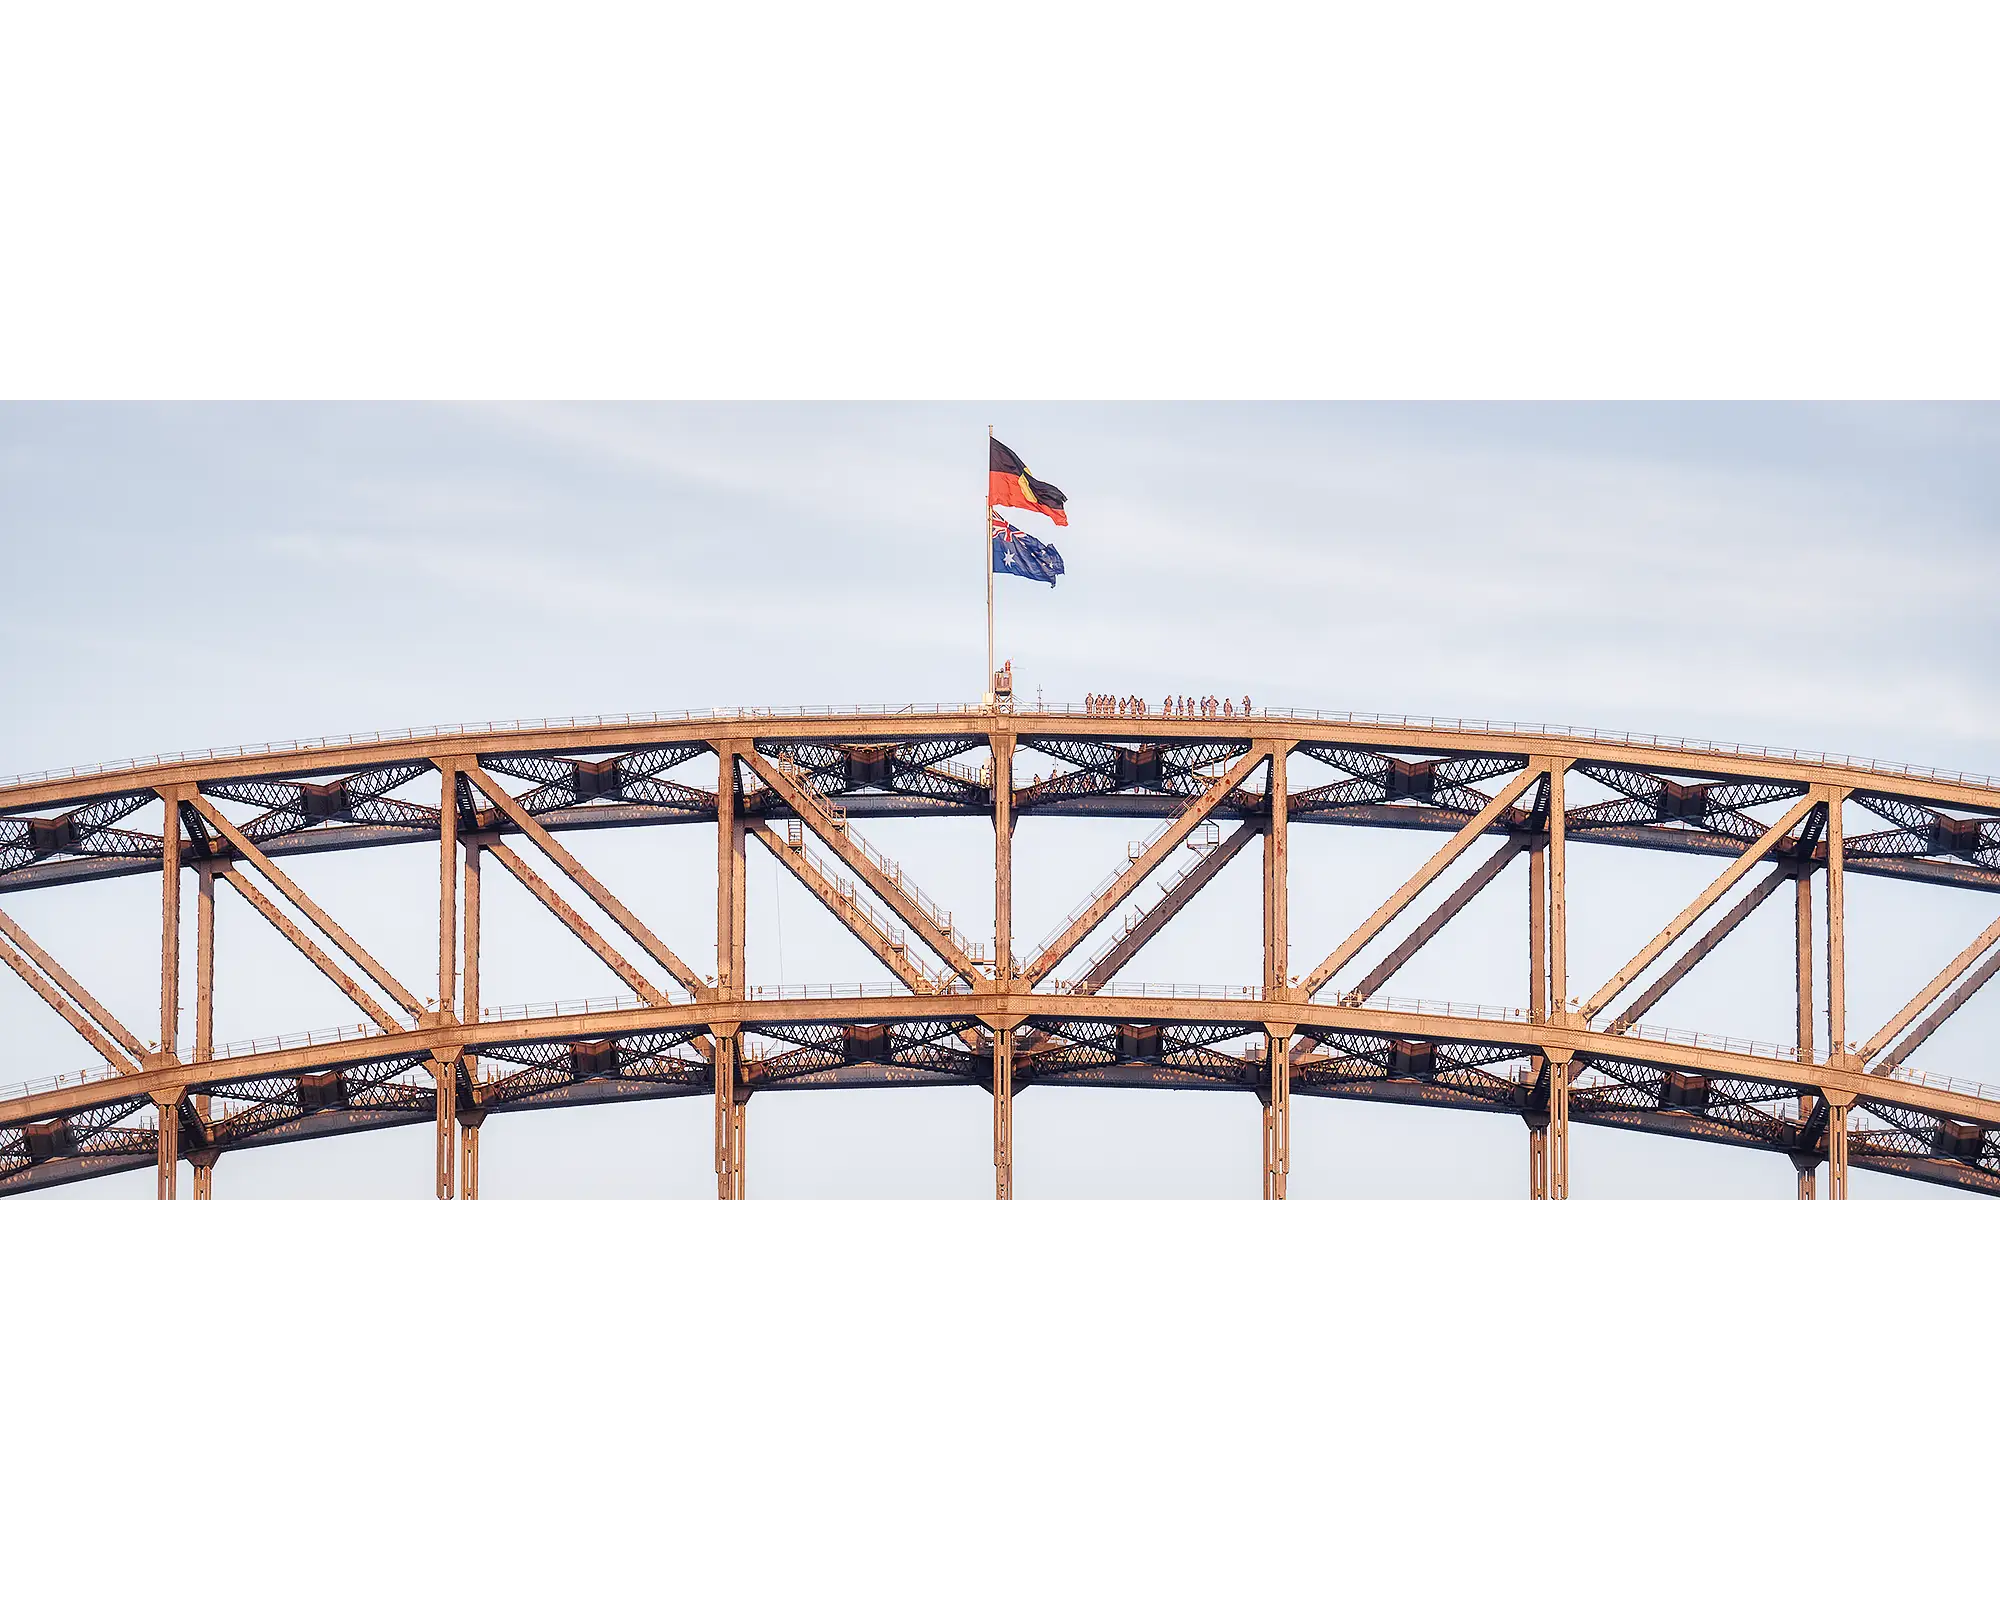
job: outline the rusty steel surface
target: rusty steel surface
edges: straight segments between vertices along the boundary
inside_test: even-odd
[[[1012,1195],[1014,1094],[1064,1084],[1243,1092],[1262,1104],[1262,1193],[1286,1195],[1292,1096],[1365,1099],[1520,1117],[1534,1197],[1569,1194],[1569,1126],[1577,1121],[1764,1150],[1796,1166],[1800,1196],[1845,1196],[1850,1166],[2000,1193],[2000,1089],[1920,1072],[1908,1057],[2000,967],[1995,922],[1858,1047],[1847,1040],[1845,875],[1853,871],[1987,893],[2000,889],[2000,780],[1840,757],[1536,726],[1283,712],[1192,716],[1002,706],[760,710],[417,730],[69,769],[0,785],[0,959],[101,1057],[102,1064],[0,1091],[0,1194],[152,1167],[169,1198],[184,1160],[203,1199],[226,1152],[392,1126],[434,1124],[439,1197],[477,1196],[480,1131],[491,1114],[627,1100],[706,1095],[714,1105],[717,1194],[747,1195],[748,1107],[758,1094],[858,1086],[973,1087],[992,1095],[995,1194]],[[149,1050],[33,935],[37,905],[67,883],[148,873],[159,879],[161,1046]],[[283,856],[396,845],[436,851],[436,896],[437,1002],[425,1003],[283,872]],[[1765,1044],[1649,1025],[1644,1015],[1788,878],[1797,884],[1796,1038]],[[1581,1005],[1570,1002],[1568,857],[1576,845],[1723,857],[1714,879]],[[241,895],[371,1020],[232,1046],[213,1039],[215,880]],[[1444,836],[1424,867],[1302,975],[1287,971],[1291,827],[1417,828]],[[715,948],[674,951],[560,843],[563,831],[690,824],[716,829]],[[480,863],[489,854],[627,988],[611,1000],[487,1008],[480,1001]],[[1517,1006],[1387,999],[1383,985],[1519,856],[1528,864],[1528,952]],[[745,854],[752,836],[884,965],[884,983],[758,987],[747,982]],[[1264,961],[1258,985],[1117,984],[1116,973],[1251,843],[1261,846]],[[1022,816],[1147,818],[1159,827],[1032,950],[1012,927],[1016,822]],[[993,902],[951,910],[935,903],[855,825],[886,817],[984,817],[993,825]],[[178,1038],[183,872],[197,875],[192,1037]],[[1411,909],[1471,852],[1480,863],[1421,921]],[[716,761],[716,789],[680,782],[674,770],[701,756]],[[612,947],[606,932],[625,934],[658,970],[649,973]],[[1824,884],[1827,946],[1814,949],[1814,881]],[[150,806],[165,820],[159,833],[126,825]],[[1158,881],[1181,846],[1201,863]],[[1055,769],[1022,785],[1023,759]],[[442,804],[400,797],[428,782]]]

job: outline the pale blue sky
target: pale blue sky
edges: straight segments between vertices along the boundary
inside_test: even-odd
[[[0,613],[0,767],[10,772],[179,748],[456,720],[754,703],[956,700],[976,694],[983,647],[980,527],[986,423],[1071,498],[1058,589],[1001,579],[1001,643],[1025,692],[1248,693],[1260,704],[1536,719],[1771,742],[2000,772],[1990,598],[2000,591],[2000,408],[1937,406],[799,405],[710,406],[11,406],[0,409],[0,510],[10,597]],[[1022,1097],[1021,1192],[1255,1193],[1255,1107],[1228,1100],[1058,1091]],[[753,1191],[986,1193],[986,1101],[948,1093],[760,1099],[752,1116]],[[1522,1131],[1504,1120],[1315,1104],[1299,1114],[1294,1193],[1503,1193],[1521,1188]],[[509,1119],[487,1144],[491,1192],[705,1192],[709,1185],[704,1107],[646,1106]],[[1578,1137],[1579,1193],[1788,1193],[1790,1170],[1774,1159],[1587,1130]],[[420,1130],[231,1159],[223,1192],[425,1192]],[[1858,940],[1855,1010],[1891,1009],[1992,913],[1897,892]],[[1408,868],[1411,840],[1346,833],[1315,841],[1330,887],[1299,890],[1298,939],[1335,938]],[[752,859],[769,914],[753,932],[753,960],[790,978],[873,975],[810,904]],[[1254,908],[1226,873],[1214,905],[1147,954],[1146,976],[1192,980],[1254,975]],[[1602,940],[1582,965],[1608,969],[1711,870],[1672,860],[1603,866]],[[422,902],[417,853],[381,852],[310,880],[421,968],[421,944],[392,912]],[[103,931],[130,884],[12,904],[114,991],[145,940]],[[1125,825],[1046,828],[1021,918],[1034,937],[1122,854]],[[343,1019],[341,997],[267,950],[253,991],[222,997],[221,1036]],[[1781,1039],[1788,1011],[1752,946],[1737,970],[1689,984],[1683,1021]],[[1408,993],[1512,1001],[1511,922],[1411,967]],[[881,835],[948,904],[981,905],[977,831],[904,826]],[[60,1070],[74,1045],[11,979],[0,985],[1,1078]],[[494,958],[514,1000],[607,991],[584,957],[540,942],[523,917],[519,971]],[[1978,1002],[1926,1049],[1927,1065],[1977,1076]],[[642,879],[687,845],[648,834],[591,846]],[[662,890],[651,913],[672,924],[686,913]]]

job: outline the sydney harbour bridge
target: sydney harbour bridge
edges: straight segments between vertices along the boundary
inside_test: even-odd
[[[1013,1096],[1074,1085],[1244,1093],[1261,1102],[1263,1194],[1286,1194],[1293,1095],[1370,1100],[1519,1119],[1526,1193],[1567,1196],[1570,1126],[1580,1122],[1761,1150],[1796,1169],[1799,1196],[1844,1198],[1852,1167],[2000,1193],[2000,1089],[1924,1071],[1911,1057],[2000,967],[1998,918],[1893,1015],[1851,1027],[1846,1008],[1847,873],[1915,880],[1937,892],[2000,891],[2000,779],[1793,752],[1550,727],[1205,707],[1206,716],[1123,703],[1031,708],[997,705],[713,712],[433,729],[209,752],[36,775],[0,784],[0,959],[95,1052],[88,1065],[0,1090],[0,1193],[153,1167],[160,1197],[209,1195],[228,1152],[409,1124],[434,1125],[438,1197],[477,1197],[481,1130],[495,1116],[588,1104],[700,1095],[713,1101],[718,1194],[745,1195],[749,1105],[760,1095],[853,1087],[957,1086],[991,1096],[995,1194],[1011,1195]],[[1425,865],[1305,971],[1288,970],[1289,834],[1297,826],[1422,830],[1438,840]],[[239,896],[368,1020],[231,1045],[213,1038],[216,894]],[[1658,1002],[1774,895],[1796,920],[1794,1036],[1748,1041],[1648,1023]],[[159,880],[158,1020],[116,1017],[78,974],[80,952],[45,947],[35,914],[67,885],[138,874]],[[436,976],[393,973],[285,871],[296,855],[398,847],[435,853],[438,893],[409,912],[436,924]],[[714,946],[675,951],[562,842],[580,829],[712,828]],[[624,991],[611,1001],[481,1004],[481,878],[497,866],[606,966]],[[746,859],[753,839],[881,962],[883,983],[755,986],[745,981]],[[1573,846],[1713,857],[1714,878],[1638,950],[1571,951],[1567,868]],[[1120,971],[1239,855],[1262,876],[1262,983],[1119,983]],[[1031,947],[1012,926],[1020,817],[1144,819],[1154,825],[1074,912]],[[1517,892],[1528,949],[1514,1005],[1387,998],[1395,974],[1477,897]],[[864,836],[870,818],[978,817],[992,824],[992,903],[947,909]]]

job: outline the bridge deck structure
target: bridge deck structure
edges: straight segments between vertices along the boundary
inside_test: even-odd
[[[1292,1095],[1380,1101],[1519,1118],[1532,1197],[1569,1195],[1569,1129],[1578,1122],[1763,1150],[1792,1164],[1801,1198],[1845,1197],[1852,1167],[2000,1193],[2000,1087],[1920,1070],[1909,1058],[2000,969],[2000,917],[1864,1039],[1846,1016],[1847,874],[1901,878],[1959,892],[2000,891],[2000,779],[1832,755],[1518,724],[1117,703],[762,709],[410,730],[69,768],[0,783],[0,960],[85,1041],[94,1063],[0,1091],[0,1194],[152,1168],[161,1198],[177,1196],[183,1165],[202,1199],[229,1151],[409,1124],[433,1125],[438,1197],[477,1197],[481,1129],[494,1114],[695,1095],[712,1101],[717,1194],[747,1193],[748,1107],[757,1095],[850,1087],[972,1087],[992,1098],[995,1194],[1012,1196],[1012,1098],[1025,1089],[1077,1085],[1235,1092],[1260,1102],[1262,1193],[1287,1193]],[[30,930],[44,899],[71,884],[142,874],[159,879],[158,1027],[146,1041]],[[1573,845],[1716,857],[1710,883],[1585,997],[1572,991],[1568,862]],[[1291,970],[1289,832],[1296,826],[1419,829],[1439,840],[1424,866],[1306,971]],[[236,894],[351,1001],[364,1021],[233,1045],[214,1040],[217,892]],[[295,855],[394,847],[435,853],[437,969],[412,985],[391,971],[284,870]],[[1792,907],[1791,1040],[1761,1043],[1648,1023],[1656,1005],[1774,896]],[[579,830],[659,826],[712,829],[714,947],[675,952],[562,842]],[[610,999],[497,1007],[481,1003],[481,884],[490,857],[623,986]],[[747,981],[745,874],[754,839],[882,964],[882,983],[772,986]],[[1254,850],[1262,879],[1262,977],[1251,985],[1120,983],[1128,964],[1232,862]],[[1526,956],[1514,1005],[1389,998],[1395,975],[1475,901],[1501,892],[1526,862]],[[1023,816],[1143,818],[1153,830],[1032,947],[1013,928],[1016,827]],[[870,818],[978,817],[992,825],[992,903],[947,909],[863,835]],[[194,922],[192,1026],[182,1033],[186,922]]]

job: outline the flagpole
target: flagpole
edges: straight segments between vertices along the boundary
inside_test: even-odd
[[[991,474],[989,470],[982,540],[983,562],[986,591],[986,674],[983,695],[983,703],[991,703],[994,695],[994,596],[991,560],[992,521]],[[993,428],[989,423],[989,469]]]

